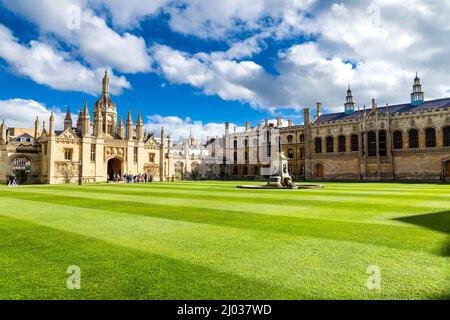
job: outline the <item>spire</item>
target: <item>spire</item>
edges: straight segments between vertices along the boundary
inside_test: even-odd
[[[418,74],[416,71],[416,77],[415,77],[412,91],[411,96],[411,104],[415,106],[417,106],[423,103],[424,101],[424,93],[422,90],[421,82],[420,81],[420,77],[419,79]]]
[[[66,115],[64,121],[64,130],[66,130],[70,128],[72,128],[72,119],[69,105],[67,108]]]
[[[34,137],[34,141],[36,144],[39,137],[39,133],[40,127],[39,118],[40,117],[36,116],[35,125]]]
[[[0,126],[0,143],[4,143],[8,142],[5,140],[7,140],[6,135],[6,126],[4,118],[3,118],[2,122]]]
[[[90,115],[87,102],[85,99],[84,111],[82,117],[82,136],[86,136],[90,134]]]
[[[87,100],[85,100],[84,109],[84,116],[86,117],[90,117],[89,114],[89,112]]]
[[[94,110],[94,134],[95,136],[100,137],[103,133],[103,119],[101,107],[102,106],[98,105],[96,106],[96,110]]]
[[[133,139],[133,122],[131,114],[131,110],[129,110],[128,113],[126,123],[126,138],[129,142],[130,141]]]
[[[142,141],[143,139],[143,123],[141,114],[139,111],[136,126],[136,138],[138,141]]]
[[[102,94],[104,95],[108,95],[109,93],[109,79],[108,72],[106,69],[105,72],[102,83]]]
[[[354,111],[355,106],[355,102],[353,97],[351,89],[350,84],[349,84],[347,92],[346,101],[344,105],[344,108],[345,114],[352,114]]]
[[[124,128],[122,115],[121,117],[120,115],[119,122],[117,130],[117,133],[120,138],[123,139],[123,132]]]
[[[54,135],[55,133],[55,119],[54,114],[52,111],[49,121],[49,135]]]

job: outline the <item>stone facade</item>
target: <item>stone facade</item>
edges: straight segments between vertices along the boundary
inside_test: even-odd
[[[34,129],[8,128],[4,120],[0,127],[0,182],[6,182],[9,176],[14,172],[18,178],[20,183],[45,183],[50,184],[79,182],[84,183],[105,182],[117,175],[121,181],[125,174],[137,175],[142,174],[155,181],[166,181],[172,179],[174,170],[171,161],[173,149],[169,137],[165,138],[163,128],[161,134],[161,139],[157,140],[153,134],[144,134],[142,119],[140,113],[134,125],[130,111],[124,124],[121,116],[118,122],[116,107],[109,94],[109,76],[105,73],[101,98],[95,103],[92,122],[87,102],[79,115],[77,123],[73,126],[70,110],[68,110],[64,122],[64,130],[56,132],[54,114],[50,118],[47,127],[36,118]]]
[[[276,124],[268,124],[267,119],[263,128],[279,135],[280,146],[272,146],[276,149],[280,148],[288,159],[290,174],[297,179],[320,180],[404,180],[441,181],[450,179],[450,98],[424,101],[420,81],[416,75],[410,103],[391,106],[378,107],[374,98],[370,109],[356,110],[351,89],[348,89],[343,113],[322,114],[321,103],[317,104],[315,117],[311,119],[309,107],[304,110],[304,124],[295,126],[289,121],[288,126],[283,126],[280,118]],[[252,135],[253,128],[241,133],[229,133],[226,139],[230,141]],[[257,175],[247,169],[239,171],[233,176],[239,178],[255,178]],[[227,161],[227,168],[235,167],[237,164]],[[240,166],[244,168],[250,164],[240,162]],[[242,155],[244,150],[235,150]]]

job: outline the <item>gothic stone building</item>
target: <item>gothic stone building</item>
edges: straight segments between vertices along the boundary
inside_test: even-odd
[[[290,174],[298,179],[333,180],[345,179],[352,180],[418,180],[435,181],[450,180],[450,98],[425,101],[420,81],[416,74],[413,86],[410,103],[382,107],[378,107],[374,98],[371,109],[355,110],[355,102],[349,87],[343,112],[330,114],[321,114],[321,103],[318,103],[315,117],[311,119],[309,107],[304,110],[304,124],[294,126],[290,120],[287,126],[283,126],[280,117],[276,125],[266,122],[263,128],[273,132],[278,132],[280,146],[272,145],[272,150],[279,148],[288,158]],[[235,153],[234,158],[227,157],[227,166],[236,178],[253,178],[259,174],[258,168],[264,164],[239,161],[249,150],[245,145],[247,138],[262,128],[249,128],[248,124],[245,132],[228,134],[227,141],[237,141],[231,151]],[[240,148],[239,140],[243,141]]]
[[[99,100],[95,103],[92,123],[87,103],[79,115],[77,123],[74,127],[69,109],[64,120],[64,130],[60,131],[55,130],[55,119],[53,113],[50,117],[47,129],[44,121],[42,129],[38,118],[33,129],[8,128],[4,120],[0,127],[0,181],[5,182],[10,174],[15,173],[21,182],[36,183],[95,182],[105,182],[116,174],[122,178],[124,174],[145,174],[157,181],[167,180],[172,176],[171,151],[170,136],[166,147],[163,128],[161,134],[161,140],[157,141],[153,134],[144,134],[142,119],[140,113],[135,126],[130,111],[124,124],[121,116],[117,123],[117,113],[116,106],[109,96],[109,80],[108,75],[105,71],[102,94]]]

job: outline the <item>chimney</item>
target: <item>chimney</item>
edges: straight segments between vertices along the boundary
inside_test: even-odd
[[[322,115],[321,109],[322,103],[318,102],[316,104],[316,116],[319,117]]]
[[[277,118],[277,126],[278,128],[282,127],[282,118],[283,117],[279,116]]]
[[[293,125],[293,121],[292,120],[288,120],[288,127],[292,127]]]
[[[226,137],[229,133],[230,122],[229,124],[229,122],[225,122],[225,135]]]
[[[246,121],[246,131],[249,131],[250,129],[250,121]]]
[[[377,107],[376,100],[374,97],[372,100],[372,109],[376,109]]]
[[[304,125],[306,126],[310,124],[310,108],[304,108]]]

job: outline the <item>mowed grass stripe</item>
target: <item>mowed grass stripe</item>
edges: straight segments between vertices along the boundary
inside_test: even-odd
[[[208,209],[212,208],[242,212],[248,212],[262,214],[293,216],[300,216],[321,219],[332,219],[340,221],[363,221],[386,213],[391,217],[407,214],[411,215],[426,212],[438,212],[447,208],[446,202],[438,201],[427,201],[426,206],[420,201],[409,201],[404,197],[394,202],[378,198],[379,203],[371,201],[369,207],[367,199],[355,198],[351,200],[343,198],[333,202],[333,197],[329,198],[325,195],[311,199],[311,197],[278,200],[252,197],[248,198],[234,198],[227,195],[220,196],[204,194],[198,195],[183,191],[178,193],[159,191],[150,193],[133,190],[126,191],[83,187],[75,189],[28,189],[29,192],[56,195],[72,195],[82,197],[91,197],[99,199],[110,199],[112,195],[119,200],[135,201],[139,203],[175,206],[185,206],[186,202],[192,207]],[[386,223],[387,221],[378,220],[377,223]],[[373,220],[366,221],[374,224]],[[365,207],[364,212],[359,209]],[[394,224],[391,219],[390,224]]]
[[[234,274],[220,272],[195,264],[112,244],[101,240],[5,217],[0,217],[0,232],[4,241],[0,242],[1,264],[0,274],[3,280],[0,286],[0,299],[179,299],[265,299],[274,298],[282,299],[307,298],[307,295],[268,282],[258,281]],[[74,264],[80,266],[82,273],[82,290],[68,290],[65,285],[67,279],[66,268]]]
[[[325,190],[264,190],[252,191],[241,189],[246,191],[238,191],[226,189],[218,190],[191,188],[186,187],[165,189],[159,188],[150,188],[145,185],[134,186],[131,188],[127,185],[121,185],[112,187],[109,185],[88,185],[83,188],[91,190],[109,190],[130,192],[133,191],[150,194],[155,193],[175,194],[186,193],[198,195],[204,195],[225,196],[233,198],[240,198],[259,197],[263,196],[263,200],[275,200],[279,202],[280,193],[283,193],[283,201],[303,199],[310,197],[321,196],[325,195],[334,201],[342,199],[342,201],[353,200],[356,198],[368,198],[379,201],[401,200],[407,197],[413,196],[416,201],[428,200],[435,201],[446,201],[450,204],[450,194],[438,194],[434,191],[429,194],[424,194],[420,191],[412,192],[390,191],[374,193],[370,191],[358,191],[360,190],[345,191],[334,188],[328,188]],[[54,190],[59,188],[52,186],[45,188]]]
[[[50,196],[43,194],[22,191],[18,192],[1,193],[1,197],[39,202],[98,210],[106,210],[110,212],[132,214],[186,222],[206,224],[217,226],[287,234],[294,236],[301,236],[357,242],[402,249],[415,250],[440,254],[442,242],[447,236],[423,228],[356,223],[356,222],[324,221],[319,219],[255,214],[247,212],[235,212],[237,211],[198,208],[190,207],[159,205],[154,204],[146,206],[136,202],[119,200],[117,198],[105,199],[91,198],[92,194],[85,194],[86,197],[60,196]]]
[[[446,270],[444,258],[414,251],[401,250],[343,241],[298,237],[282,234],[270,234],[247,229],[236,230],[205,225],[196,229],[184,228],[165,228],[167,232],[155,232],[163,221],[152,221],[143,216],[135,216],[123,214],[114,214],[110,219],[106,219],[102,211],[57,205],[51,206],[30,201],[22,201],[22,206],[29,203],[34,209],[33,213],[23,213],[13,207],[10,214],[14,217],[69,232],[73,231],[118,245],[140,250],[178,260],[184,260],[190,264],[198,264],[204,267],[253,279],[259,282],[271,282],[278,287],[284,287],[288,290],[297,292],[298,297],[349,298],[384,298],[400,296],[415,297],[430,295],[440,295],[447,275],[441,271]],[[379,293],[367,290],[364,285],[366,277],[365,269],[375,261],[382,266],[389,266],[384,276],[389,279],[383,291]],[[410,266],[397,265],[397,261],[410,261]],[[414,275],[414,280],[402,279],[403,274]],[[428,284],[417,287],[417,281]],[[409,289],[405,294],[399,287]],[[139,219],[143,225],[135,227]],[[158,226],[150,226],[153,222]]]

